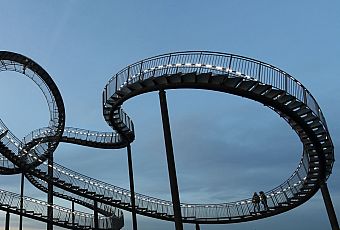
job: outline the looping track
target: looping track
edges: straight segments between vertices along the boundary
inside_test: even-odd
[[[103,94],[103,114],[106,121],[113,129],[114,133],[104,133],[72,128],[64,128],[65,117],[62,99],[58,90],[50,76],[39,66],[31,60],[21,55],[8,52],[0,52],[0,71],[15,71],[25,74],[37,83],[44,93],[49,105],[51,117],[49,127],[35,131],[21,142],[9,131],[1,140],[0,149],[3,156],[0,169],[3,174],[19,173],[23,169],[27,178],[37,187],[43,191],[47,191],[47,182],[53,183],[55,188],[54,195],[77,202],[88,207],[93,206],[93,199],[105,207],[115,207],[131,211],[131,195],[129,191],[80,174],[55,163],[51,166],[45,161],[49,154],[53,153],[59,142],[67,142],[100,148],[121,148],[132,142],[135,137],[132,121],[121,107],[126,100],[139,94],[164,89],[191,88],[213,90],[245,97],[262,103],[283,117],[298,135],[303,145],[302,156],[297,168],[286,181],[266,193],[269,206],[269,211],[253,212],[251,198],[229,203],[215,204],[181,204],[181,209],[183,222],[208,224],[244,222],[275,215],[299,206],[313,196],[319,188],[320,183],[324,182],[330,176],[334,160],[334,149],[325,119],[319,106],[314,98],[302,84],[290,75],[276,67],[253,59],[231,54],[208,52],[181,52],[162,55],[143,60],[127,67],[116,74],[105,87]],[[154,218],[173,221],[174,216],[171,202],[135,193],[137,213]],[[53,168],[53,179],[47,176],[48,167]],[[8,129],[2,122],[0,131]]]

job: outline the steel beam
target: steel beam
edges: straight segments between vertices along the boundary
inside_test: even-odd
[[[129,178],[130,184],[131,202],[131,206],[132,220],[133,230],[137,230],[137,218],[136,214],[135,197],[134,183],[133,168],[132,157],[131,148],[130,144],[128,144],[127,149],[128,162]]]
[[[72,225],[74,228],[75,224],[75,203],[72,199]]]
[[[176,230],[183,230],[183,226],[182,219],[180,203],[179,191],[178,186],[176,172],[175,161],[173,152],[173,148],[171,135],[171,131],[168,112],[166,96],[165,92],[162,88],[159,92],[159,95],[161,111],[163,127],[164,136],[166,152],[167,159],[168,169],[170,184],[172,199],[174,215],[175,224]]]
[[[20,196],[20,208],[19,225],[19,230],[22,230],[23,228],[23,204],[24,188],[24,174],[22,171],[21,175],[21,179]]]
[[[47,230],[53,230],[53,206],[52,208],[53,202],[53,182],[52,184],[53,176],[53,167],[48,167],[48,179],[49,177],[48,184],[48,196],[47,198],[48,202],[47,202],[49,205],[47,211],[48,220],[47,225]],[[48,158],[48,165],[53,165],[53,154],[49,154],[51,155]]]
[[[334,208],[332,202],[328,188],[326,182],[325,182],[320,185],[320,186],[322,194],[326,208],[329,219],[331,224],[332,230],[338,230],[340,229],[339,226]]]
[[[98,211],[98,204],[96,200],[94,200],[94,229],[97,230],[99,229],[99,224],[98,220],[99,222]]]
[[[196,230],[200,230],[200,226],[197,222],[196,225]]]
[[[5,230],[9,230],[10,228],[10,214],[8,210],[6,213],[5,228]]]

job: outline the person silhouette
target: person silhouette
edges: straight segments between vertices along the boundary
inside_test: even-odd
[[[265,211],[269,211],[268,210],[267,198],[264,192],[262,191],[260,191],[259,194],[260,199],[261,203],[263,206]]]
[[[259,196],[255,191],[252,198],[252,202],[254,207],[254,212],[258,212],[260,211],[260,207],[259,202],[260,204],[260,198]]]

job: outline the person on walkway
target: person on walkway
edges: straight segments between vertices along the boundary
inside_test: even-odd
[[[252,202],[254,207],[254,212],[259,212],[260,210],[260,204],[259,206],[260,202],[260,198],[259,196],[255,191],[252,198]]]
[[[269,211],[268,210],[267,198],[264,192],[262,191],[260,191],[259,194],[260,199],[261,203],[263,206],[265,211]]]

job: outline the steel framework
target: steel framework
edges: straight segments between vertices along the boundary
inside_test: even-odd
[[[128,66],[112,77],[105,87],[103,93],[103,114],[107,124],[113,128],[113,132],[99,132],[69,127],[65,127],[65,112],[62,97],[56,85],[46,71],[31,59],[16,53],[0,51],[0,71],[13,71],[21,73],[32,79],[40,88],[44,94],[48,103],[50,112],[50,121],[48,127],[33,131],[22,140],[18,140],[0,119],[0,173],[5,174],[23,173],[32,184],[46,193],[71,201],[73,205],[71,210],[54,205],[50,197],[47,203],[0,190],[0,209],[8,211],[8,221],[10,212],[68,228],[91,229],[120,229],[124,224],[122,212],[118,208],[133,212],[133,228],[137,229],[136,213],[142,215],[164,220],[175,221],[177,229],[182,229],[182,223],[194,223],[199,230],[199,224],[218,224],[250,221],[275,215],[292,209],[307,201],[321,188],[333,230],[339,228],[338,224],[328,191],[326,181],[331,174],[334,161],[334,148],[323,113],[311,93],[297,80],[287,73],[276,67],[263,62],[237,55],[222,53],[198,51],[172,53],[145,59]],[[165,89],[191,88],[218,91],[245,97],[261,103],[278,113],[295,130],[303,145],[301,159],[296,169],[286,181],[266,192],[269,207],[267,211],[254,212],[251,198],[220,204],[192,204],[180,203],[176,175],[175,163],[173,157],[170,125],[168,120]],[[135,138],[133,122],[121,107],[126,100],[135,96],[152,91],[159,91],[172,198],[172,202],[140,194],[134,192],[131,152],[131,144]],[[115,149],[127,147],[131,191],[80,174],[49,160],[60,142],[67,142],[91,147]],[[74,202],[95,210],[93,215],[80,213],[74,210]]]

